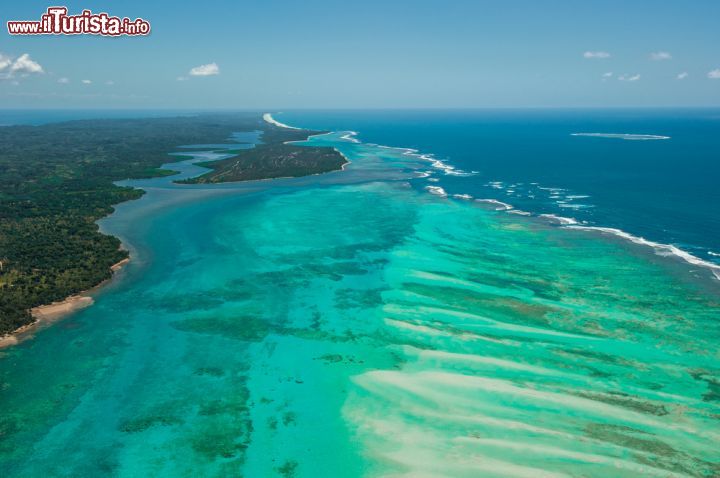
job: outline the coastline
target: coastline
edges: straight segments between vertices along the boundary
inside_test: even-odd
[[[97,292],[115,278],[115,274],[130,262],[130,256],[110,266],[113,276],[109,279],[103,281],[91,288],[69,296],[62,300],[34,307],[31,310],[33,321],[18,328],[11,332],[4,335],[0,336],[0,350],[16,345],[30,338],[34,337],[34,333],[82,309],[89,307],[94,304],[94,298],[90,295]]]
[[[93,305],[94,301],[90,294],[105,286],[114,278],[114,274],[119,271],[130,261],[129,257],[110,266],[113,276],[88,289],[55,302],[38,306],[31,309],[33,321],[18,328],[13,331],[0,336],[0,350],[14,345],[34,336],[35,332],[82,309]],[[597,226],[581,225],[574,219],[548,214],[533,214],[516,210],[512,205],[493,199],[475,199],[476,202],[494,204],[501,207],[495,209],[511,213],[537,217],[565,229],[587,231],[618,237],[636,245],[649,246],[657,255],[669,256],[710,271],[714,279],[720,280],[720,266],[699,258],[672,245],[650,241],[618,229]],[[416,150],[408,148],[375,145],[382,148],[402,150],[405,154],[414,156],[431,162],[432,166],[440,170],[455,169],[441,167],[436,163],[445,164],[433,158],[431,154],[421,154]],[[275,120],[269,112],[262,115],[264,121],[275,126],[299,131],[304,128],[293,127]],[[344,171],[351,161],[348,157],[336,148],[332,148],[346,161],[339,169],[322,173],[314,173],[309,176]],[[425,187],[431,194],[444,197],[451,196],[443,188],[436,186]],[[350,132],[341,138],[354,143],[361,142],[353,137],[358,133]],[[452,194],[452,197],[459,199],[470,199],[470,195]],[[266,181],[287,178],[278,177],[247,181]],[[294,143],[303,141],[288,141],[284,143]]]
[[[94,299],[90,294],[95,293],[114,279],[114,275],[130,262],[131,257],[127,257],[109,267],[113,276],[109,279],[103,281],[90,288],[71,295],[62,300],[34,307],[30,310],[33,321],[10,332],[0,336],[0,350],[13,346],[33,337],[36,332],[76,312],[94,304]],[[296,130],[303,129],[290,126],[276,121],[269,112],[262,115],[264,121],[278,127]],[[334,148],[346,161],[340,169],[328,172],[343,171],[350,161],[343,153]],[[259,181],[265,181],[283,178],[266,178]],[[327,173],[315,173],[314,175]]]

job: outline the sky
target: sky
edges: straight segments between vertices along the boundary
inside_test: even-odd
[[[341,1],[207,0],[200,2],[160,1],[72,1],[63,3],[73,15],[85,9],[133,19],[141,17],[151,23],[151,34],[143,37],[59,36],[11,36],[5,22],[16,20],[38,20],[48,7],[60,2],[5,1],[0,12],[0,108],[118,108],[207,109],[590,107],[720,106],[720,1],[712,0],[615,1],[505,0],[444,1],[428,0]]]

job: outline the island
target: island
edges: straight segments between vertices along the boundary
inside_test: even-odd
[[[304,176],[342,169],[347,160],[334,148],[301,146],[293,143],[324,132],[284,127],[264,120],[262,114],[250,112],[157,118],[93,120],[72,121],[35,126],[23,125],[0,127],[0,282],[0,337],[34,323],[33,308],[63,301],[106,281],[128,256],[117,238],[100,233],[96,221],[113,212],[113,205],[142,197],[143,190],[115,185],[115,181],[175,174],[160,165],[183,158],[167,155],[183,145],[223,143],[232,143],[231,135],[236,132],[261,131],[261,143],[252,149],[236,150],[233,157],[204,164],[211,171],[187,182],[210,183]]]
[[[297,146],[296,142],[305,141],[309,136],[327,133],[323,131],[315,131],[284,127],[280,123],[267,121],[269,115],[265,115],[266,126],[263,127],[262,142],[253,148],[236,151],[236,156],[215,161],[202,162],[196,164],[212,169],[208,173],[178,182],[187,183],[212,183],[280,178],[285,177],[297,177],[323,173],[339,170],[349,161],[333,147]]]

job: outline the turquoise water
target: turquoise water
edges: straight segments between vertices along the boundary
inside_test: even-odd
[[[540,220],[500,212],[485,204],[428,194],[418,173],[427,169],[427,162],[402,150],[349,141],[344,132],[310,138],[309,144],[335,146],[352,161],[345,171],[304,178],[216,186],[174,185],[168,177],[129,183],[149,191],[141,200],[118,205],[116,213],[100,223],[104,231],[120,236],[134,257],[117,279],[95,296],[95,304],[3,352],[0,361],[0,464],[7,477],[68,476],[216,476],[220,477],[417,476],[499,477],[716,476],[720,473],[720,371],[717,281],[709,274],[690,273],[686,261],[656,255],[649,248],[588,231],[560,229]],[[201,169],[187,161],[171,166],[183,176],[196,175]],[[216,153],[197,153],[195,161],[222,157]],[[244,134],[237,139],[253,142],[258,135]]]
[[[720,275],[720,187],[720,110],[716,108],[606,109],[407,110],[383,111],[294,111],[277,115],[278,120],[324,130],[355,130],[362,141],[413,148],[455,167],[452,171],[429,167],[433,180],[450,194],[468,194],[478,198],[493,198],[533,214],[551,214],[593,226],[616,228],[657,243],[673,245],[705,261],[716,264]],[[657,140],[626,140],[624,134],[646,135]],[[610,133],[602,136],[577,136],[578,133]]]

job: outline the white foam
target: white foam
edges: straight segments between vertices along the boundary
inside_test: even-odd
[[[447,197],[447,193],[446,192],[442,187],[436,186],[426,186],[425,189],[432,194],[435,195],[443,197]]]
[[[418,154],[417,150],[407,149],[404,154],[414,156],[422,160],[429,161],[434,168],[441,170],[444,174],[448,175],[461,176],[472,176],[474,173],[469,173],[456,168],[436,158],[431,154]]]
[[[720,265],[709,262],[699,258],[670,244],[664,244],[651,241],[645,239],[615,228],[591,226],[569,225],[567,228],[596,231],[614,235],[625,239],[639,245],[649,246],[654,249],[656,254],[662,256],[675,256],[693,265],[703,267],[711,270],[716,279],[720,280]]]
[[[446,170],[444,171],[446,175],[458,176],[463,177],[467,177],[472,176],[477,173],[471,173],[467,172],[457,169],[453,168],[453,169]]]
[[[443,171],[444,174],[458,176],[471,176],[477,173],[475,172],[469,173],[465,171],[458,169],[453,166],[448,164],[443,161],[436,158],[431,154],[420,154],[417,149],[410,148],[396,147],[371,143],[367,143],[368,145],[375,146],[379,148],[395,150],[401,152],[402,155],[412,156],[425,161],[429,161],[432,167]]]
[[[351,142],[356,143],[361,143],[359,142],[361,141],[354,137],[358,135],[358,133],[354,131],[348,131],[347,133],[341,136],[340,135],[340,139]]]
[[[602,138],[616,139],[629,140],[641,141],[650,140],[666,140],[671,138],[668,136],[640,134],[612,133],[572,133],[571,136],[595,137]]]
[[[396,147],[384,145],[381,145],[373,143],[368,143],[368,145],[375,146],[379,148],[386,149],[390,149],[400,151],[402,154],[407,155],[420,156],[417,154],[418,150],[411,148]]]
[[[711,251],[708,251],[708,254],[712,256],[720,257],[720,253],[716,253]]]
[[[523,216],[530,216],[531,214],[531,213],[526,211],[515,209],[511,209],[513,210],[509,210],[506,212],[510,213]]]
[[[575,219],[559,216],[552,214],[542,214],[537,217],[540,217],[554,221],[562,225],[574,225],[579,223]]]
[[[420,158],[431,162],[432,166],[445,172],[451,171],[455,169],[454,167],[434,158],[430,155],[421,155]]]
[[[513,209],[513,206],[495,199],[477,199],[476,201],[478,202],[491,204],[497,206],[495,210],[501,211],[502,210],[509,210]]]
[[[557,201],[557,206],[563,208],[578,209],[582,209],[591,208],[594,206],[582,204],[567,203],[563,201]]]
[[[270,113],[266,113],[264,114],[263,115],[263,120],[269,123],[282,128],[298,130],[302,128],[293,127],[280,122],[274,119]]]
[[[471,200],[472,198],[472,196],[468,194],[454,194],[453,197],[458,199]]]

